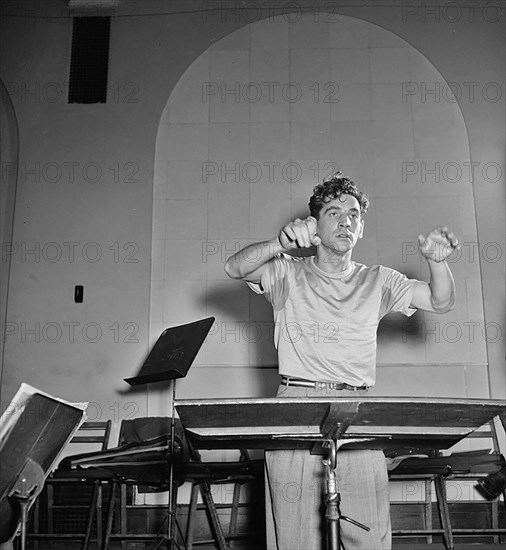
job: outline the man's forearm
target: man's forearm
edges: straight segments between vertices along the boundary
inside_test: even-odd
[[[430,280],[429,285],[431,293],[431,300],[434,310],[441,313],[444,313],[453,309],[455,302],[455,282],[446,260],[441,262],[436,262],[432,260],[428,260],[428,263],[430,271]]]
[[[277,236],[271,240],[252,244],[247,246],[228,259],[225,265],[225,271],[231,278],[238,279],[243,279],[260,268],[283,250],[283,249]]]

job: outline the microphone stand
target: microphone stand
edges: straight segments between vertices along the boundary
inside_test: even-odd
[[[337,484],[335,470],[337,463],[337,452],[336,441],[332,440],[328,440],[329,446],[329,456],[323,460],[326,474],[326,508],[327,536],[327,550],[345,550],[341,538],[341,530],[340,521],[346,521],[366,531],[370,531],[370,528],[346,516],[341,515],[340,506],[341,497],[337,490]]]

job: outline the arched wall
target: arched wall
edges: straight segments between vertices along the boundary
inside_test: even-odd
[[[4,366],[4,350],[5,334],[7,323],[7,305],[12,247],[12,238],[16,196],[18,168],[19,140],[18,129],[15,111],[9,94],[2,80],[0,78],[0,163],[2,170],[0,196],[0,240],[2,255],[0,274],[0,324],[1,328],[0,337],[0,402],[2,393]]]
[[[213,45],[187,69],[170,96],[159,124],[155,160],[150,335],[153,342],[164,328],[213,315],[217,320],[188,376],[178,384],[178,397],[270,396],[276,385],[276,353],[272,345],[272,317],[269,304],[242,284],[228,279],[222,268],[227,257],[247,243],[271,238],[288,219],[307,215],[307,202],[313,187],[337,167],[364,188],[373,203],[365,222],[365,236],[354,251],[354,259],[367,264],[382,263],[417,278],[427,278],[427,269],[416,251],[416,237],[437,225],[448,224],[465,243],[477,243],[472,181],[461,169],[471,162],[465,123],[458,104],[442,75],[419,51],[394,34],[366,21],[342,15],[334,25],[317,12],[293,18],[274,17],[244,26]],[[459,301],[454,311],[442,317],[419,312],[411,318],[392,316],[380,324],[378,351],[378,382],[374,391],[381,395],[487,396],[485,339],[461,338],[462,331],[484,326],[479,263],[468,246],[452,259],[452,270],[456,278]],[[150,405],[152,414],[166,410],[166,401],[154,396]],[[440,102],[425,100],[434,88],[445,94]]]

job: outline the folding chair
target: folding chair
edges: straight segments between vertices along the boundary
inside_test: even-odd
[[[29,534],[29,538],[35,541],[44,540],[66,540],[81,539],[81,550],[87,550],[89,546],[94,522],[96,526],[96,538],[99,545],[102,539],[102,489],[103,483],[111,480],[111,476],[97,471],[56,469],[46,480],[44,489],[35,506],[33,522],[33,532]],[[109,420],[101,422],[85,422],[68,445],[72,448],[76,445],[84,445],[98,447],[102,451],[108,448],[112,422]],[[85,517],[84,530],[63,530],[57,527],[57,519],[67,513],[70,509],[85,510]],[[41,532],[41,518],[43,511],[47,522],[46,532]],[[80,503],[82,495],[91,492],[88,502],[84,504]],[[64,502],[61,501],[65,491],[70,488],[71,490]],[[76,525],[83,524],[79,517]]]
[[[190,550],[195,543],[193,536],[197,507],[198,492],[201,492],[215,542],[220,549],[228,547],[227,539],[235,538],[240,485],[253,479],[263,472],[263,461],[242,460],[238,462],[201,462],[198,454],[190,450],[186,442],[181,425],[178,420],[176,431],[181,457],[174,462],[174,477],[177,486],[189,481],[192,485],[192,492],[184,544]],[[171,455],[166,451],[159,454],[166,465],[159,465],[156,456],[151,456],[152,465],[139,468],[140,477],[136,479],[134,460],[125,471],[125,462],[122,463],[123,475],[118,467],[112,485],[108,506],[107,521],[104,537],[103,550],[108,550],[110,540],[119,540],[124,548],[126,541],[155,539],[159,534],[151,533],[131,533],[128,527],[128,508],[136,506],[128,503],[128,487],[147,485],[166,491],[169,489],[167,472]],[[141,445],[147,442],[160,442],[155,445],[160,446],[161,438],[165,437],[165,443],[169,443],[171,418],[149,417],[123,421],[120,433],[120,444]],[[217,483],[236,484],[232,506],[230,528],[227,536],[223,531],[209,485]],[[114,517],[119,515],[119,519],[113,532]],[[177,503],[177,492],[170,497]],[[183,536],[180,530],[173,537]],[[118,450],[125,449],[121,445]],[[149,445],[145,448],[149,453]],[[111,455],[116,450],[112,448]]]
[[[486,439],[492,444],[492,449],[488,449],[453,453],[447,456],[435,451],[434,456],[426,458],[408,458],[390,472],[390,480],[422,480],[425,484],[425,524],[424,529],[407,529],[393,532],[393,534],[406,536],[427,535],[429,544],[434,534],[442,534],[445,546],[448,550],[454,549],[454,535],[493,535],[495,544],[500,542],[500,535],[506,533],[506,529],[499,528],[499,503],[497,498],[493,503],[491,528],[460,528],[456,529],[452,527],[446,487],[447,480],[471,479],[479,480],[506,466],[506,460],[500,451],[496,427],[497,417],[482,428],[471,433],[468,437],[473,439],[480,438]],[[431,486],[432,482],[434,485],[441,523],[441,529],[432,528],[432,507]],[[504,504],[506,509],[506,491],[503,491]]]

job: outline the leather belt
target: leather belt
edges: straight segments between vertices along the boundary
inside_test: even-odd
[[[367,386],[354,386],[344,383],[320,382],[311,381],[283,376],[281,378],[281,384],[286,386],[303,387],[311,388],[321,390],[327,389],[334,390],[349,390],[351,391],[366,390],[370,388]]]

